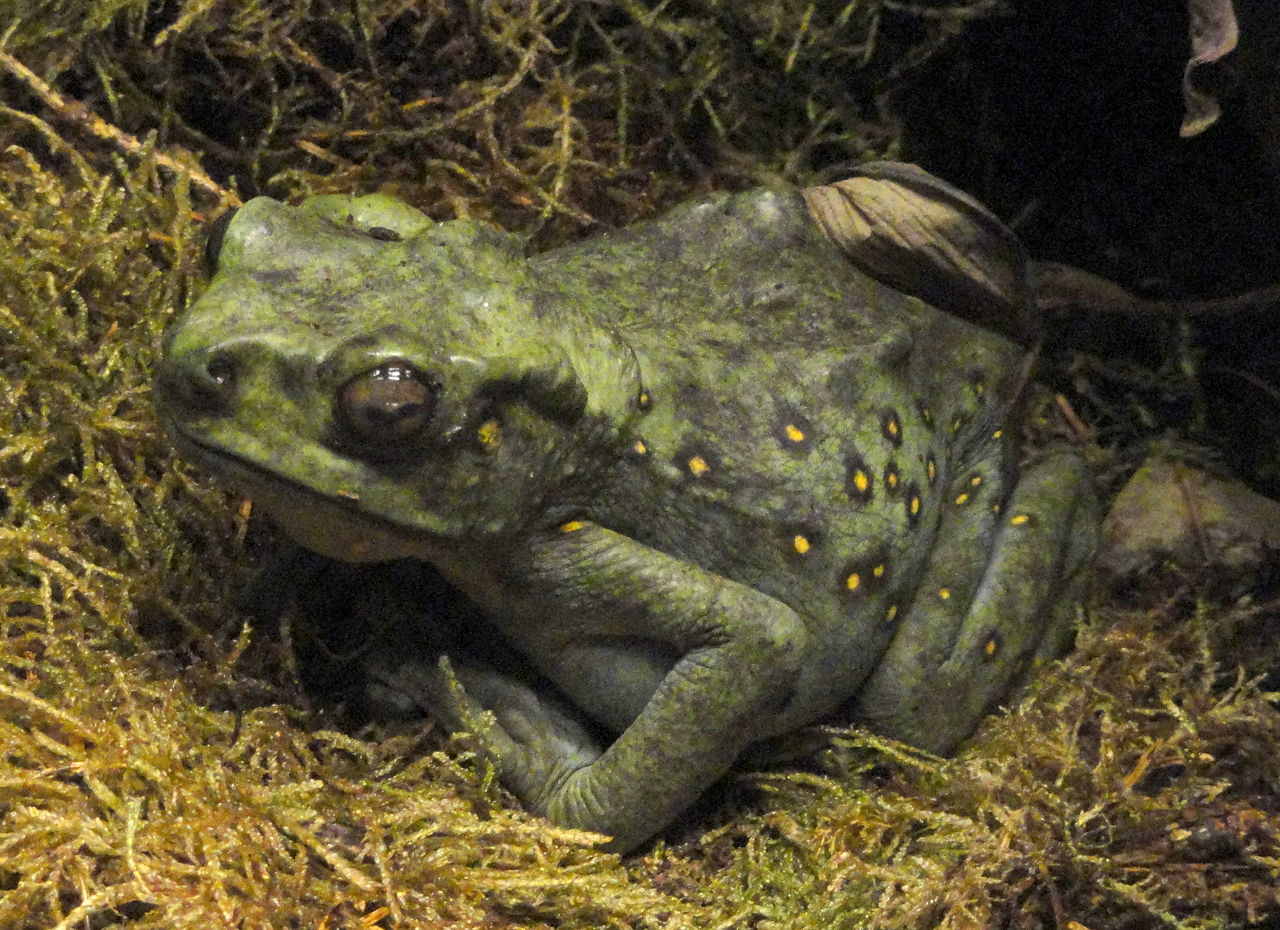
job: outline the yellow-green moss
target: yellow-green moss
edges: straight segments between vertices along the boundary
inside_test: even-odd
[[[318,719],[272,702],[290,696],[292,684],[275,638],[257,636],[235,615],[232,593],[248,571],[235,500],[176,465],[156,429],[147,399],[147,369],[165,319],[185,298],[191,212],[181,184],[167,184],[148,155],[105,176],[80,163],[68,183],[21,152],[9,151],[0,192],[0,368],[3,372],[0,539],[0,823],[0,926],[16,928],[123,923],[140,927],[358,926],[361,916],[387,909],[380,926],[472,926],[553,915],[561,926],[633,926],[633,916],[662,911],[676,927],[693,908],[633,882],[615,858],[592,852],[587,837],[553,829],[507,804],[461,748],[439,753],[440,740],[366,743],[318,728]]]

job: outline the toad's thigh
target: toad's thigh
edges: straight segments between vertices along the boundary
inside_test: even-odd
[[[965,534],[964,521],[957,522],[939,539],[936,554],[886,656],[853,704],[855,714],[882,732],[933,751],[949,752],[1027,673],[1033,664],[1061,653],[1069,643],[1098,532],[1097,503],[1085,465],[1077,455],[1062,452],[1026,471],[998,515],[988,506],[975,511],[970,523],[989,522],[989,531],[977,535],[991,542],[981,555],[987,561],[970,590],[952,591],[936,570],[955,565],[946,547]]]

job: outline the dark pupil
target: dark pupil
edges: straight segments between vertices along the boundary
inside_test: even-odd
[[[379,442],[392,442],[410,438],[418,433],[429,423],[435,408],[437,390],[428,378],[407,362],[390,361],[352,379],[340,390],[339,403],[343,416],[351,428],[366,438]]]

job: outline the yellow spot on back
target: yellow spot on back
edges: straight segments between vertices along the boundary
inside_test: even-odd
[[[633,451],[637,454],[642,455],[647,454],[648,448],[645,442],[640,439],[636,439],[632,446]]]
[[[987,640],[983,647],[984,653],[987,657],[992,657],[999,651],[999,641],[994,637]]]
[[[893,490],[897,488],[899,481],[898,473],[890,471],[885,474],[885,481],[890,490]]]
[[[938,590],[938,595],[940,599],[945,600],[949,599],[951,595],[950,589],[946,587],[943,587]]]
[[[932,484],[936,481],[937,475],[937,466],[935,461],[931,458],[926,461],[926,469],[927,479],[930,484]]]
[[[955,499],[955,504],[958,506],[963,506],[969,501],[970,495],[966,492],[961,492]]]
[[[910,515],[915,516],[919,514],[921,506],[921,498],[917,495],[913,495],[910,500],[909,505]]]
[[[890,604],[887,609],[885,615],[886,620],[892,621],[896,618],[899,609],[897,604]]]
[[[860,493],[865,493],[868,489],[870,485],[870,480],[868,475],[863,469],[858,469],[854,474],[853,479],[853,483],[856,490]]]
[[[709,471],[710,467],[704,458],[699,455],[694,455],[688,459],[687,465],[690,472],[695,476],[699,477]]]
[[[804,441],[805,437],[805,433],[800,428],[793,424],[789,423],[784,426],[785,435],[788,440],[798,443]]]
[[[809,539],[802,534],[796,534],[793,539],[793,545],[796,552],[800,554],[805,554],[811,550],[811,543]]]
[[[983,479],[981,475],[976,474],[971,477],[969,482],[972,487],[978,487],[983,483]]]
[[[889,417],[886,422],[885,426],[886,430],[890,437],[896,438],[899,434],[900,430],[897,419],[893,417]]]
[[[1013,516],[1009,521],[1010,525],[1017,526],[1024,525],[1030,521],[1030,515],[1025,513],[1020,513]]]
[[[992,434],[992,439],[998,439],[1002,437],[1003,433],[1003,429],[996,429]]]
[[[481,423],[477,429],[477,440],[484,451],[489,452],[494,450],[501,443],[501,427],[497,419],[488,419]]]
[[[585,523],[581,521],[573,520],[564,523],[559,527],[560,531],[566,533],[570,533],[578,531],[584,528]]]
[[[848,575],[845,581],[846,590],[852,591],[857,590],[861,584],[861,580],[860,576],[856,571]]]
[[[877,578],[883,577],[886,571],[886,565],[882,563],[875,565],[872,571],[873,576]]]

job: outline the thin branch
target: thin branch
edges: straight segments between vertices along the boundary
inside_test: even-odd
[[[126,155],[139,157],[147,147],[138,138],[108,123],[81,102],[65,98],[19,61],[0,49],[0,67],[30,90],[63,120],[74,127],[110,144]],[[187,164],[169,155],[156,151],[153,155],[158,165],[178,175],[187,177],[194,186],[216,197],[221,201],[238,205],[241,201],[235,193],[219,185],[198,167]]]

